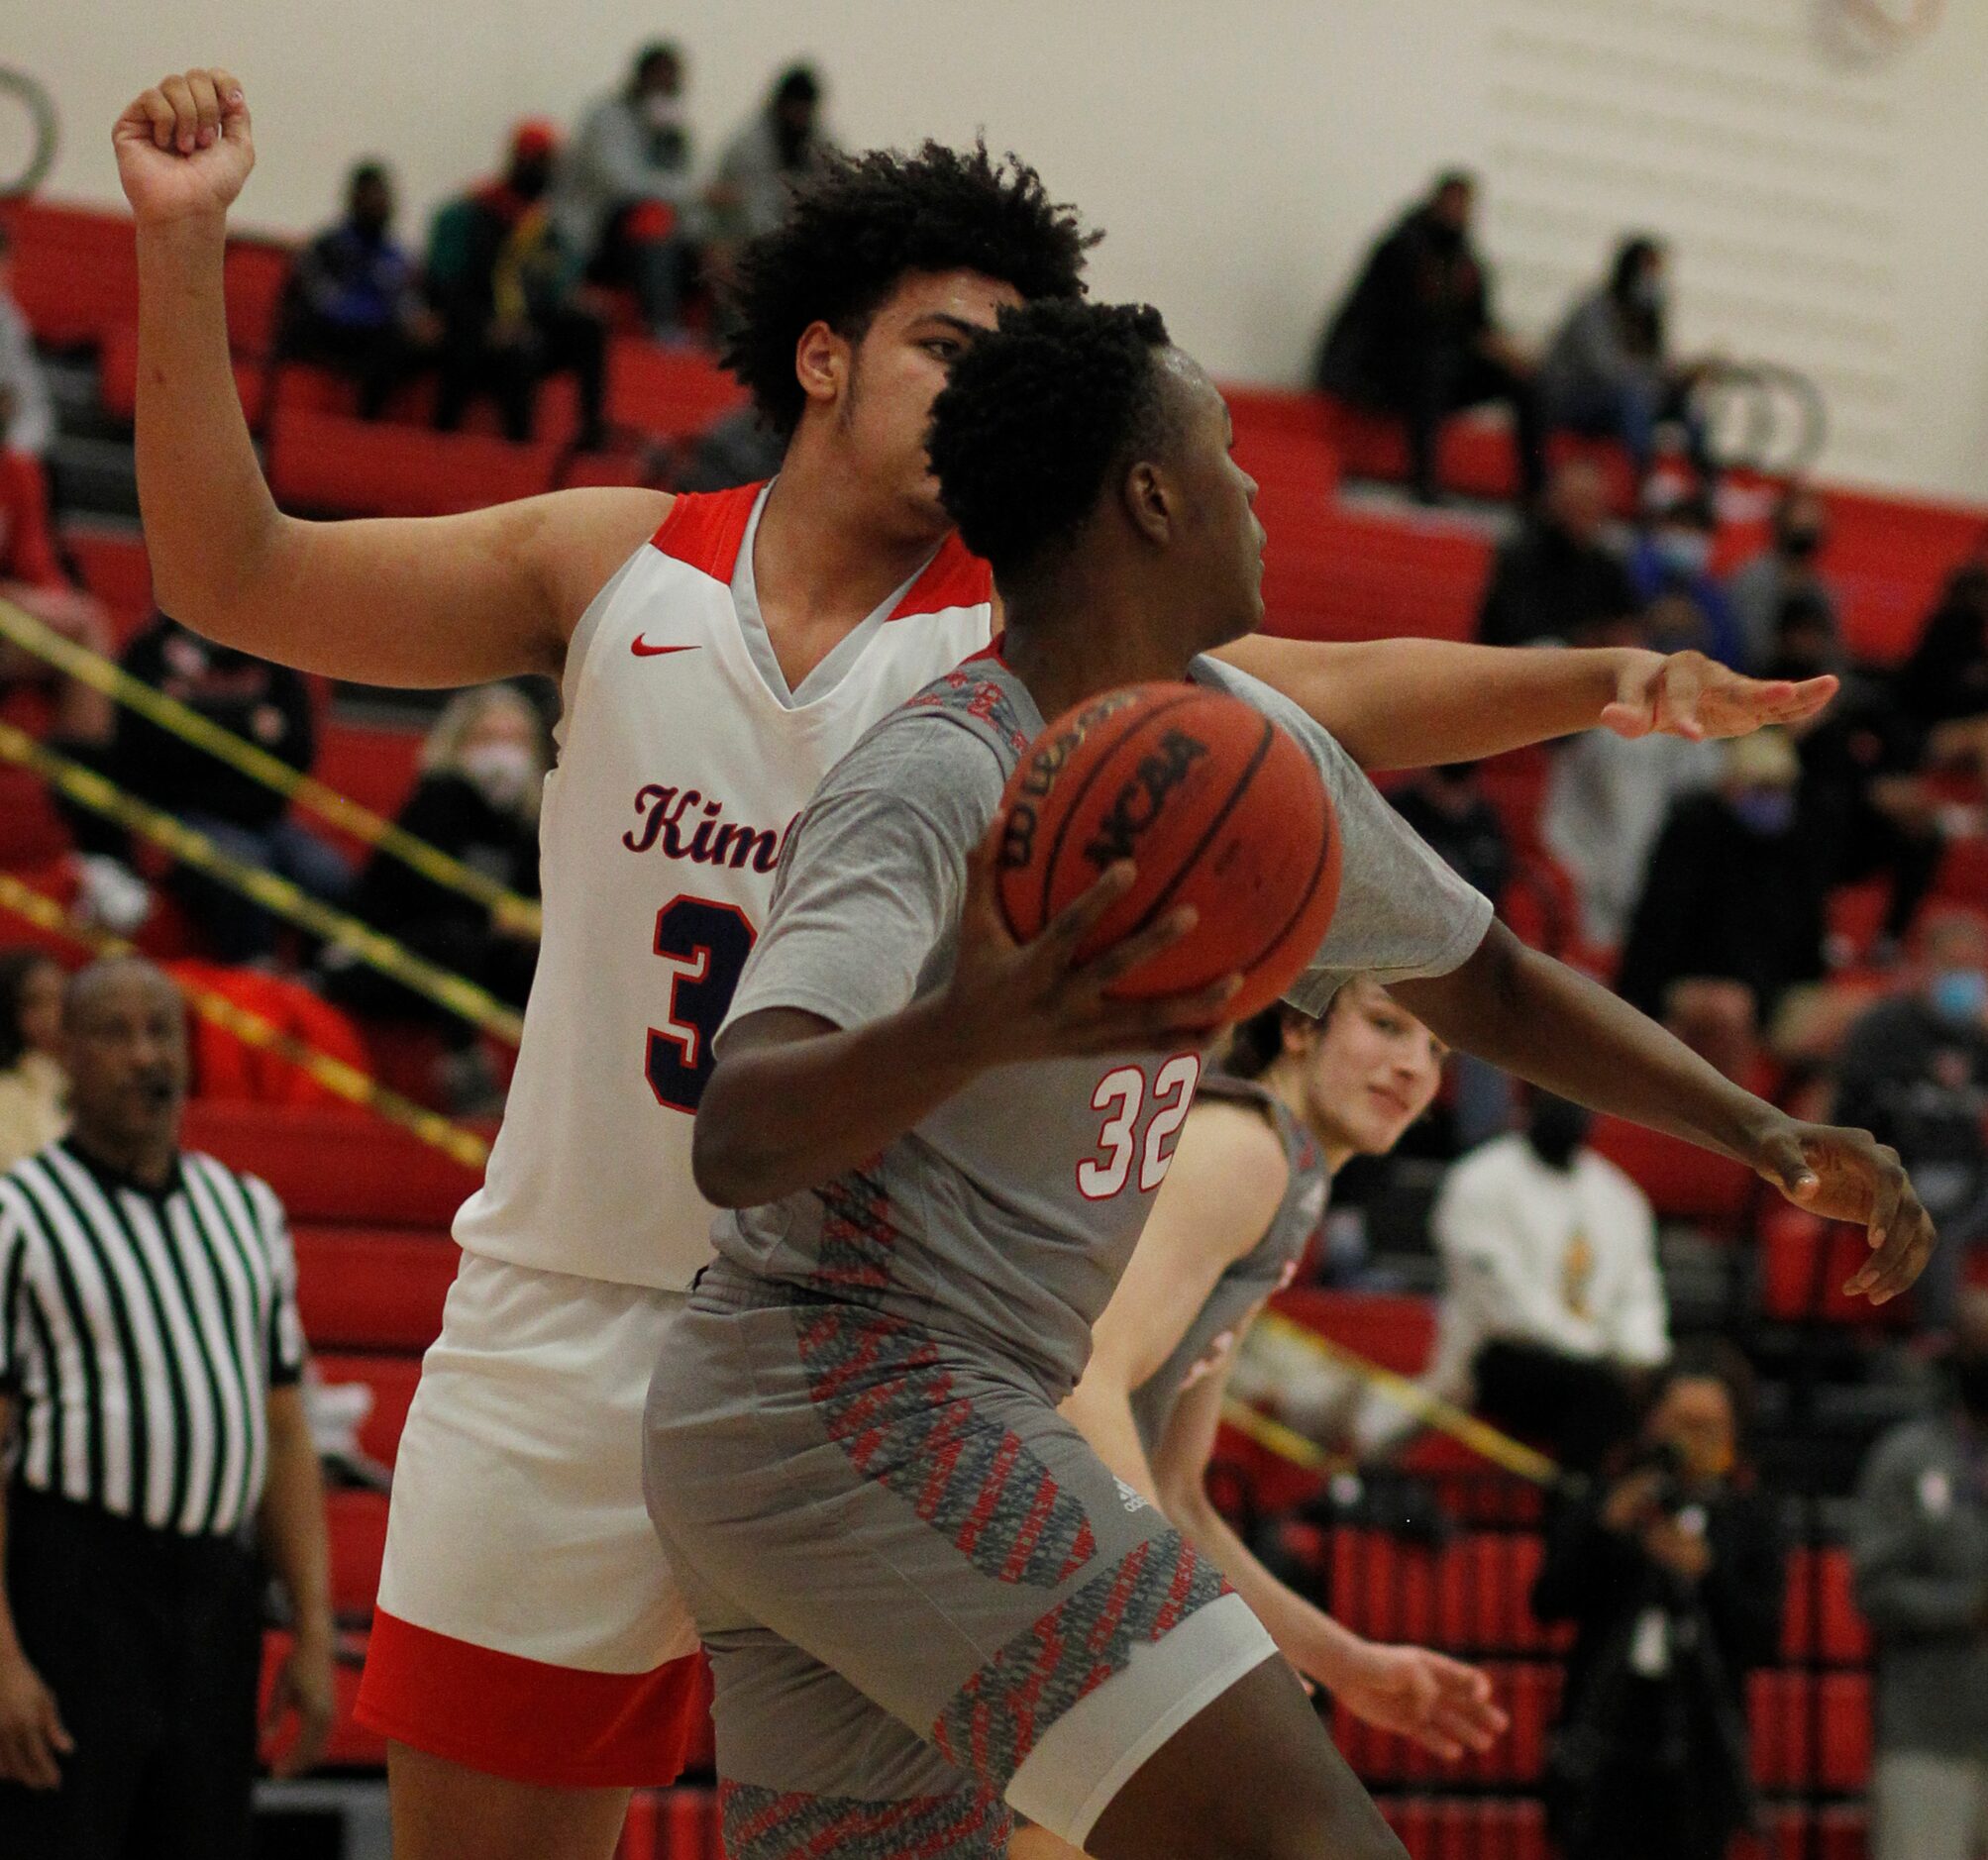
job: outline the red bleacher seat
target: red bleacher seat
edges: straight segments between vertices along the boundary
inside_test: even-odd
[[[358,1432],[361,1449],[372,1458],[390,1467],[396,1457],[398,1444],[419,1378],[420,1360],[413,1356],[331,1352],[314,1356],[315,1371],[327,1386],[363,1383],[373,1393],[372,1408]]]
[[[379,1769],[385,1761],[385,1739],[358,1724],[352,1712],[359,1689],[361,1669],[357,1662],[341,1659],[336,1670],[336,1701],[334,1726],[325,1761],[326,1768]],[[265,1707],[275,1676],[290,1643],[287,1634],[272,1630],[264,1635],[260,1711]],[[272,1750],[263,1753],[266,1758],[281,1753],[291,1733],[286,1733]]]
[[[354,723],[332,714],[322,721],[312,773],[329,787],[389,820],[395,817],[416,783],[423,734],[418,728]]]
[[[402,1230],[311,1225],[295,1230],[299,1306],[305,1332],[315,1346],[423,1351],[440,1331],[443,1304],[460,1259],[454,1243],[439,1235],[420,1235]]]
[[[327,1520],[330,1549],[332,1601],[335,1615],[346,1620],[369,1620],[375,1602],[387,1527],[388,1500],[384,1494],[366,1490],[337,1490],[327,1495]]]
[[[44,868],[63,859],[71,846],[68,831],[53,807],[43,779],[29,771],[8,765],[0,766],[0,869],[18,872]]]
[[[1778,1200],[1764,1207],[1760,1228],[1760,1300],[1765,1315],[1786,1321],[1816,1321],[1878,1329],[1899,1327],[1910,1322],[1910,1298],[1896,1299],[1880,1307],[1846,1295],[1842,1288],[1869,1255],[1863,1230],[1819,1217]]]
[[[1787,1574],[1787,1600],[1782,1641],[1784,1659],[1792,1663],[1816,1660],[1826,1664],[1860,1665],[1870,1660],[1872,1648],[1870,1629],[1855,1604],[1850,1560],[1847,1551],[1837,1545],[1795,1549],[1791,1554]]]
[[[1776,1668],[1752,1675],[1747,1690],[1753,1775],[1764,1790],[1805,1790],[1818,1787],[1832,1793],[1859,1792],[1868,1780],[1872,1756],[1871,1680],[1866,1672],[1820,1674]]]
[[[272,492],[288,507],[345,514],[399,515],[448,514],[543,493],[552,483],[560,449],[548,442],[517,444],[473,433],[439,433],[423,428],[282,407],[274,417],[268,467]]]
[[[183,959],[167,965],[171,975],[184,985],[218,994],[276,1029],[334,1060],[364,1071],[367,1054],[356,1026],[346,1014],[300,982],[248,969]],[[191,1028],[193,1095],[203,1101],[324,1107],[352,1119],[366,1114],[323,1085],[281,1054],[247,1043],[217,1023],[197,1014]]]
[[[743,388],[710,357],[700,352],[666,348],[639,337],[616,337],[610,345],[606,389],[606,413],[610,422],[661,437],[692,437],[746,402]]]
[[[1387,1795],[1377,1798],[1378,1807],[1413,1860],[1546,1860],[1548,1851],[1543,1810],[1537,1802],[1475,1798],[1459,1799]]]
[[[638,1791],[631,1802],[613,1860],[724,1860],[721,1819],[715,1790],[695,1785],[681,1785],[666,1790]]]
[[[0,211],[13,239],[13,292],[38,339],[53,347],[98,344],[112,328],[137,321],[138,286],[135,243],[131,218],[124,213],[38,200],[7,203]]]
[[[1737,1235],[1758,1192],[1758,1180],[1746,1165],[1717,1156],[1681,1140],[1618,1118],[1603,1116],[1596,1119],[1589,1139],[1593,1148],[1630,1177],[1647,1195],[1659,1217],[1693,1222],[1721,1234]]]
[[[85,587],[109,608],[118,628],[120,645],[124,644],[149,616],[155,606],[148,553],[142,535],[135,530],[97,528],[79,524],[66,527],[60,537],[61,547],[75,565]]]
[[[447,1229],[461,1203],[477,1186],[481,1177],[400,1129],[375,1119],[360,1123],[341,1110],[249,1104],[207,1104],[195,1101],[186,1108],[185,1145],[210,1152],[232,1167],[253,1172],[270,1183],[294,1223],[325,1222],[410,1227],[433,1231]]]
[[[1275,1302],[1279,1313],[1386,1368],[1405,1375],[1418,1375],[1427,1361],[1434,1337],[1435,1316],[1432,1304],[1424,1298],[1403,1293],[1348,1292],[1300,1287],[1281,1294]]]

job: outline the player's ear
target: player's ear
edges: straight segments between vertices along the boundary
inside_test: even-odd
[[[796,377],[810,402],[833,403],[846,392],[852,363],[851,345],[824,321],[816,320],[803,331],[797,343],[795,361]]]
[[[1129,467],[1123,480],[1122,497],[1127,516],[1137,532],[1154,545],[1164,547],[1171,541],[1176,516],[1175,493],[1165,473],[1155,462],[1138,460]]]

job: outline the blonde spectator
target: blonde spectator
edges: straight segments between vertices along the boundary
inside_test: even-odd
[[[66,1129],[66,1079],[58,1057],[64,976],[54,959],[35,949],[0,952],[0,1172],[55,1139]]]

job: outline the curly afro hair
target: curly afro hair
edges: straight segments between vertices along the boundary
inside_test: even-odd
[[[995,331],[976,342],[954,364],[948,384],[934,402],[928,449],[942,501],[968,547],[991,564],[998,577],[1025,572],[1050,550],[1068,541],[1097,504],[1114,464],[1165,439],[1159,353],[1171,345],[1164,319],[1152,306],[1047,301],[1001,311]]]
[[[1006,282],[1028,300],[1081,298],[1085,256],[1102,234],[1084,230],[1073,207],[1051,201],[1036,171],[1011,155],[997,162],[982,144],[963,152],[929,141],[913,154],[886,151],[828,155],[821,169],[798,187],[786,222],[744,248],[728,297],[733,324],[721,360],[751,395],[761,417],[785,438],[796,427],[806,401],[795,375],[795,347],[808,325],[821,320],[850,342],[859,340],[871,317],[906,274],[967,269]]]

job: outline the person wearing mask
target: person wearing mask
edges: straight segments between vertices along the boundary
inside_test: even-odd
[[[1678,800],[1660,834],[1624,946],[1616,990],[1646,1013],[1661,1015],[1672,984],[1683,978],[1716,978],[1743,982],[1753,993],[1760,1025],[1768,1027],[1787,988],[1822,976],[1829,857],[1799,810],[1800,762],[1785,733],[1769,730],[1725,751],[1719,787]]]
[[[1710,566],[1716,544],[1717,520],[1713,501],[1704,494],[1678,495],[1667,485],[1653,485],[1644,498],[1644,519],[1626,560],[1628,574],[1646,614],[1652,641],[1673,650],[1698,649],[1724,665],[1736,668],[1743,660],[1744,648],[1736,618]]]
[[[1935,882],[1948,840],[1978,830],[1974,813],[1938,793],[1917,768],[1917,735],[1901,714],[1887,681],[1844,669],[1833,613],[1821,586],[1803,586],[1788,594],[1779,613],[1774,652],[1762,668],[1771,678],[1841,674],[1840,692],[1827,712],[1791,726],[1802,768],[1800,808],[1828,857],[1829,881],[1832,887],[1886,875],[1891,888],[1878,938],[1866,959],[1881,968],[1896,963],[1923,901]]]
[[[549,759],[540,715],[515,686],[496,684],[461,692],[445,707],[423,747],[420,778],[396,818],[403,829],[525,897],[539,894],[538,814]],[[375,850],[360,876],[351,906],[359,917],[447,971],[466,977],[519,1009],[524,1006],[536,964],[538,942],[529,927],[506,923],[488,908],[424,876],[391,855]],[[501,1086],[475,1031],[461,1019],[334,949],[325,956],[326,992],[336,1001],[359,1014],[388,1016],[435,1028],[448,1044],[437,1083],[440,1098],[457,1115],[488,1114],[502,1109]]]
[[[1859,1476],[1850,1543],[1857,1604],[1875,1632],[1876,1649],[1876,1761],[1873,1782],[1872,1860],[1975,1860],[1988,1846],[1988,1292],[1974,1288],[1960,1302],[1946,1398],[1922,1417],[1904,1422],[1880,1439]]]
[[[727,144],[707,199],[715,217],[717,237],[730,247],[778,227],[785,218],[792,187],[815,168],[827,144],[820,127],[821,83],[811,65],[795,64],[781,74],[764,104]]]
[[[578,278],[580,256],[563,240],[546,202],[558,144],[555,131],[543,122],[527,121],[513,131],[505,173],[440,209],[433,226],[426,267],[428,288],[442,323],[441,380],[435,420],[439,430],[455,430],[473,395],[489,391],[497,401],[505,436],[516,442],[532,438],[537,387],[548,376],[572,371],[578,385],[581,449],[601,442],[606,345],[606,326],[587,301]]]
[[[1767,546],[1734,568],[1725,579],[1725,593],[1740,634],[1744,668],[1758,676],[1777,653],[1779,621],[1790,598],[1804,595],[1827,620],[1832,654],[1841,655],[1839,602],[1818,566],[1829,540],[1828,509],[1819,491],[1799,479],[1785,487],[1774,506]]]
[[[1314,371],[1314,384],[1323,392],[1398,415],[1407,423],[1413,491],[1426,504],[1440,501],[1436,446],[1442,423],[1461,409],[1500,400],[1512,410],[1522,493],[1529,502],[1545,482],[1531,361],[1493,318],[1489,272],[1470,238],[1477,188],[1473,175],[1451,169],[1377,243],[1324,334]]]
[[[1969,763],[1988,769],[1988,565],[1977,561],[1961,565],[1949,577],[1911,654],[1893,674],[1892,691],[1900,710],[1916,732],[1923,760],[1938,764]]]
[[[1921,1326],[1942,1334],[1952,1329],[1968,1256],[1988,1232],[1988,925],[1972,913],[1954,910],[1936,917],[1926,927],[1915,985],[1871,1007],[1849,1027],[1835,1064],[1835,1109],[1898,1150],[1914,1174],[1941,1235],[1938,1262],[1924,1275],[1914,1294]]]
[[[276,1770],[293,1775],[322,1756],[334,1718],[334,1651],[324,1489],[300,1388],[306,1353],[295,1302],[295,1266],[282,1208],[266,1185],[179,1145],[188,1071],[184,1006],[168,978],[146,962],[121,958],[88,967],[69,983],[61,1018],[73,1128],[0,1177],[0,1435],[8,1444],[0,1519],[7,1556],[0,1596],[0,1852],[27,1860],[105,1860],[135,1854],[249,1860],[265,1564],[281,1590],[294,1639],[277,1672],[262,1727],[271,1734],[294,1712],[301,1729]]]
[[[1574,1626],[1559,1721],[1549,1737],[1546,1790],[1549,1824],[1565,1860],[1725,1860],[1731,1836],[1751,1819],[1752,1802],[1745,1710],[1746,1675],[1777,1655],[1785,1589],[1784,1549],[1774,1504],[1757,1487],[1738,1450],[1751,1373],[1728,1347],[1682,1355],[1666,1375],[1628,1466],[1595,1495],[1569,1497],[1552,1516],[1530,1605],[1538,1620]]]
[[[644,323],[653,337],[670,342],[680,338],[682,301],[695,259],[693,151],[683,95],[683,58],[679,47],[659,41],[638,51],[622,89],[597,101],[586,113],[557,168],[552,208],[565,248],[583,264],[592,282],[633,285]]]
[[[0,952],[0,1172],[58,1137],[67,1126],[67,1083],[59,1059],[63,971],[53,958],[39,949],[27,948]]]
[[[1662,1364],[1670,1354],[1667,1311],[1655,1255],[1655,1221],[1646,1197],[1621,1170],[1585,1145],[1591,1117],[1584,1109],[1550,1093],[1535,1090],[1528,1097],[1525,1129],[1485,1143],[1451,1167],[1431,1213],[1431,1232],[1444,1269],[1436,1342],[1421,1385],[1428,1394],[1469,1406],[1522,1437],[1551,1443],[1555,1456],[1574,1468],[1589,1469],[1633,1425],[1633,1381]],[[1383,1396],[1369,1395],[1357,1414],[1352,1432],[1363,1458],[1383,1455],[1407,1440],[1415,1418]]]
[[[347,375],[356,383],[361,418],[375,419],[396,387],[430,361],[441,332],[439,322],[423,300],[414,260],[392,233],[396,202],[391,177],[383,163],[368,160],[356,165],[348,178],[346,218],[313,239],[297,257],[286,288],[277,350],[281,359],[313,363]]]
[[[1601,472],[1591,462],[1572,460],[1556,468],[1536,511],[1499,548],[1480,607],[1476,636],[1486,645],[1595,644],[1599,631],[1634,618],[1642,605],[1620,556],[1607,542],[1607,487]]]
[[[1657,432],[1661,423],[1674,422],[1683,432],[1687,454],[1708,493],[1717,478],[1704,423],[1693,411],[1690,396],[1704,369],[1677,363],[1670,356],[1667,337],[1666,247],[1646,234],[1622,241],[1606,281],[1577,302],[1550,343],[1539,369],[1542,412],[1545,426],[1619,440],[1630,455],[1639,484],[1648,478],[1655,457]]]

